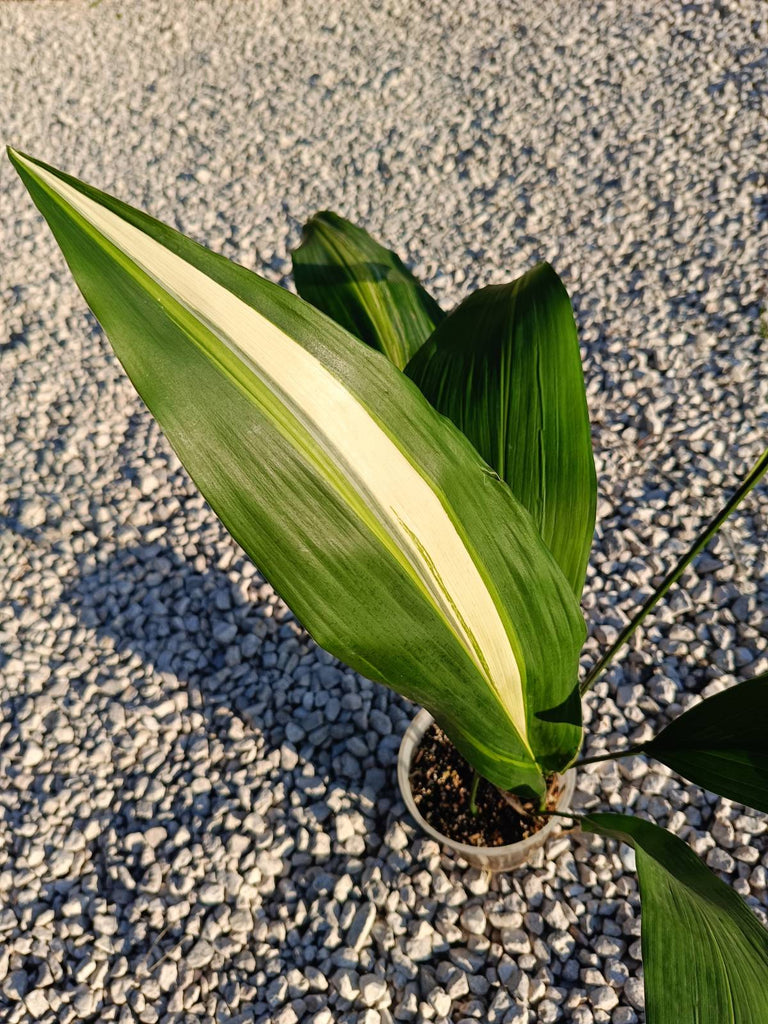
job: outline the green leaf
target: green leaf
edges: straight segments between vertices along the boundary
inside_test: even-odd
[[[739,896],[728,886],[711,873],[685,843],[670,833],[640,818],[600,812],[581,819],[582,829],[625,842],[635,848],[642,904],[642,946],[647,1024],[755,1024],[768,1020],[768,934]]]
[[[596,482],[587,405],[577,334],[568,294],[554,270],[544,262],[510,284],[487,287],[471,295],[442,322],[405,370],[435,407],[458,426],[532,514],[541,535],[579,598],[582,591],[595,523]]]
[[[594,685],[620,649],[634,633],[657,604],[677,581],[694,558],[702,551],[724,523],[762,478],[768,469],[768,447],[762,454],[728,501],[718,513],[704,528],[688,550],[645,602],[607,651],[599,659],[580,684],[580,690],[583,695]]]
[[[732,686],[692,707],[672,722],[650,741],[642,745],[642,752],[659,760],[698,786],[761,811],[768,812],[768,743],[765,738],[768,721],[768,672],[751,680]]]
[[[362,673],[425,705],[479,772],[500,786],[543,792],[543,774],[571,761],[581,739],[576,665],[585,630],[578,606],[528,514],[456,429],[433,410],[409,380],[386,359],[299,298],[211,252],[146,215],[42,163],[11,151],[11,159],[54,233],[78,283],[130,377],[213,510],[321,645]]]
[[[301,245],[292,253],[294,278],[299,295],[372,347],[382,351],[401,370],[445,315],[441,309],[394,253],[378,244],[362,229],[334,213],[325,211],[316,214],[305,226]]]

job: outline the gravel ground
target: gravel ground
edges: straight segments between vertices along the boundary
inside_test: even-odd
[[[382,1024],[421,1020],[630,1024],[643,1020],[638,891],[631,854],[599,839],[561,836],[527,869],[491,879],[450,859],[416,831],[396,793],[395,752],[413,707],[318,651],[203,503],[117,365],[9,164],[0,166],[2,448],[0,506],[7,512],[0,537],[0,806],[0,1015],[4,1021],[230,1021]],[[591,634],[583,662],[588,665],[765,444],[768,227],[766,127],[768,30],[764,0],[696,4],[469,0],[461,5],[341,2],[71,2],[0,3],[0,123],[3,139],[120,195],[274,280],[285,282],[302,220],[319,208],[336,208],[402,252],[446,306],[477,285],[514,277],[541,257],[551,260],[571,290],[581,326],[600,484],[599,524],[584,603]],[[765,491],[748,502],[590,699],[592,754],[626,736],[639,741],[696,698],[768,668]],[[766,918],[766,818],[682,783],[667,771],[636,759],[583,773],[580,806],[629,806],[676,830]]]

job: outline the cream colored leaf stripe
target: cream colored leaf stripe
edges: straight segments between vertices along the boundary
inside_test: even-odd
[[[355,397],[318,359],[234,294],[139,229],[62,180],[16,153],[15,157],[52,192],[59,196],[211,331],[219,341],[280,397],[323,448],[342,461],[356,488],[376,514],[448,624],[491,687],[498,694],[523,742],[528,746],[521,673],[499,612],[470,554],[437,495],[413,465]]]

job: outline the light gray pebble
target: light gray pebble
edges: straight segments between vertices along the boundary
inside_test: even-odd
[[[216,641],[223,646],[229,646],[237,635],[237,625],[226,621],[219,621],[213,625],[213,636]]]
[[[40,745],[30,740],[25,746],[22,758],[22,765],[28,768],[37,767],[45,758],[45,752]]]
[[[8,974],[3,983],[2,990],[5,996],[14,1001],[18,1001],[22,1000],[29,987],[29,980],[26,974],[23,970],[14,970]]]
[[[643,981],[636,978],[629,978],[626,982],[623,989],[623,994],[626,999],[634,1009],[639,1010],[644,1009],[645,1003],[645,997]]]
[[[225,901],[225,889],[223,883],[219,882],[206,882],[200,889],[198,893],[198,898],[200,903],[205,906],[217,906],[221,904]]]
[[[186,955],[186,963],[193,969],[204,967],[210,963],[213,958],[215,952],[213,946],[205,940],[201,939],[193,945]]]
[[[93,924],[95,932],[102,935],[109,936],[116,934],[118,930],[118,921],[114,915],[104,914],[95,914],[93,917]]]
[[[529,954],[531,948],[530,939],[527,933],[521,929],[516,929],[502,928],[500,937],[502,945],[505,951],[511,955]]]
[[[448,993],[439,987],[435,987],[430,993],[427,999],[428,1004],[441,1019],[447,1017],[451,1010],[452,1004],[452,1000]]]
[[[387,997],[387,986],[385,980],[376,974],[365,974],[360,977],[360,996],[364,1004],[369,1007],[375,1007],[381,1004]]]
[[[486,917],[481,907],[477,905],[469,905],[462,913],[460,917],[461,926],[467,931],[475,935],[480,935],[484,934],[486,927]]]
[[[330,1008],[324,1007],[313,1014],[309,1019],[310,1024],[332,1024],[333,1018]]]
[[[618,1003],[618,997],[614,989],[607,985],[603,985],[593,989],[589,993],[589,1000],[595,1010],[611,1011]]]
[[[714,870],[725,873],[730,873],[734,871],[735,867],[735,862],[733,857],[726,851],[717,847],[711,849],[706,858],[707,866]]]
[[[348,945],[359,952],[366,943],[371,933],[376,917],[376,907],[372,902],[368,902],[357,908],[347,931],[346,940]]]
[[[51,1004],[45,991],[39,987],[27,993],[24,997],[24,1004],[28,1013],[35,1020],[42,1018],[51,1008]]]
[[[168,992],[176,985],[178,976],[178,966],[174,960],[166,960],[161,965],[157,974],[157,981],[162,991]]]
[[[334,822],[336,834],[337,842],[344,843],[355,835],[355,831],[351,817],[347,814],[340,814],[335,817]]]
[[[620,1007],[615,1008],[611,1017],[611,1024],[637,1024],[638,1020],[637,1014],[635,1012],[631,1007]]]

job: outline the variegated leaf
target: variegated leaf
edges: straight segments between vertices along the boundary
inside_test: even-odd
[[[466,757],[488,778],[500,785],[542,792],[542,772],[565,766],[581,740],[575,670],[585,628],[573,594],[527,513],[456,428],[438,415],[400,371],[304,301],[200,246],[144,214],[40,162],[11,151],[11,159],[53,231],[83,293],[105,329],[122,364],[215,512],[321,645],[363,673],[426,705]]]

